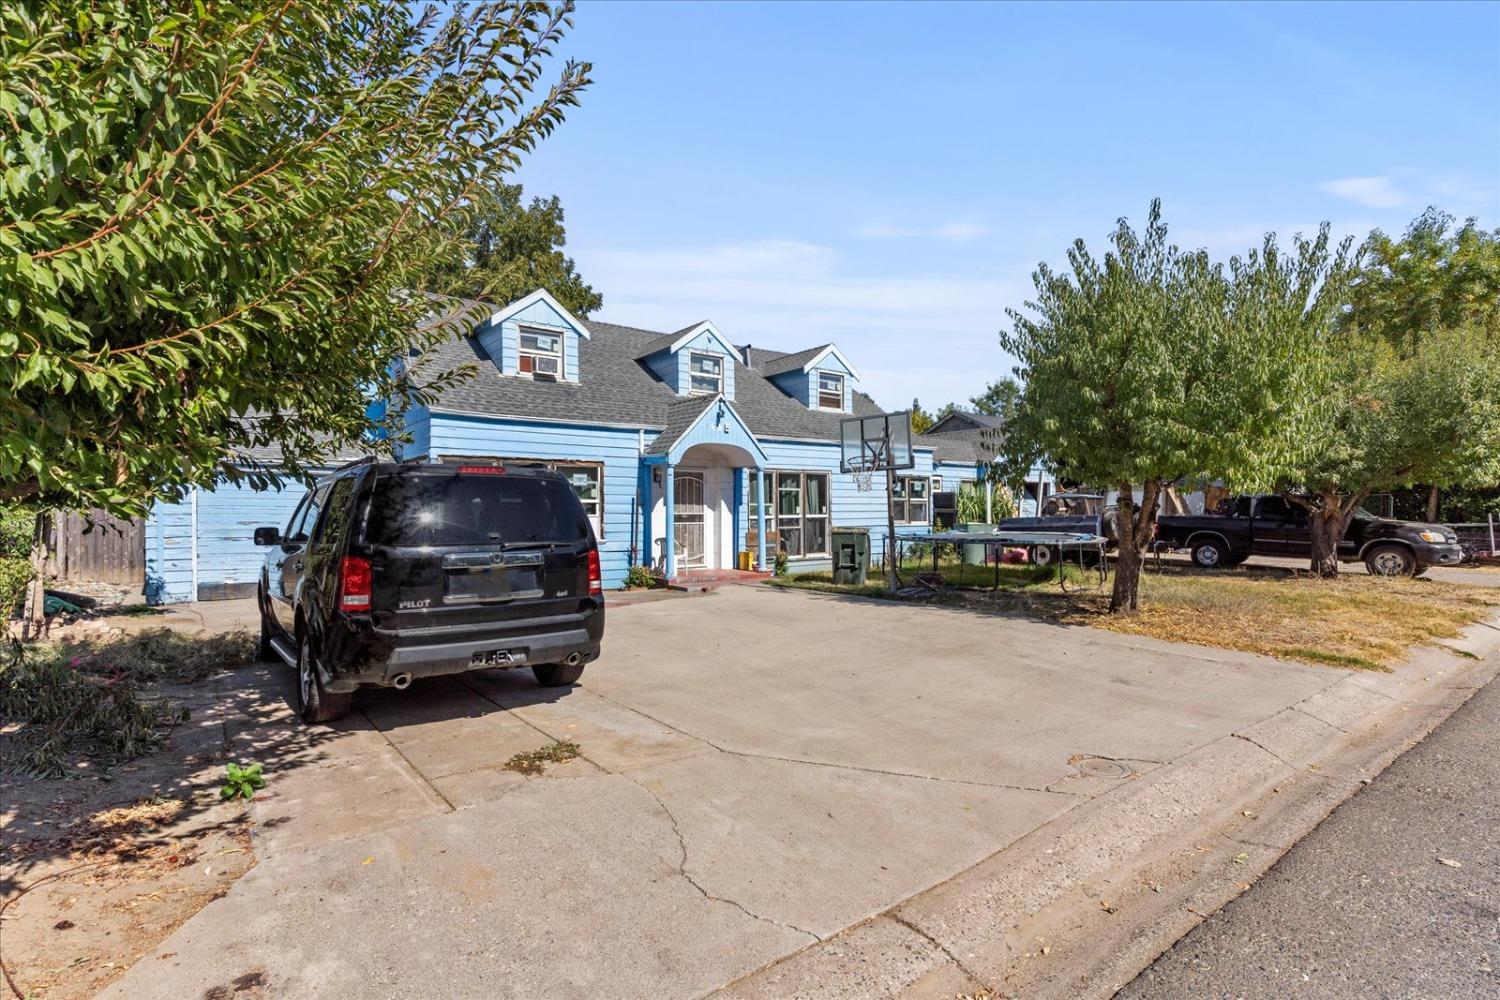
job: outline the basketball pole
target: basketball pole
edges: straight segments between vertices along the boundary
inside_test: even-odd
[[[900,586],[897,572],[897,550],[893,501],[894,495],[895,472],[892,466],[892,460],[889,422],[887,421],[884,436],[884,450],[886,461],[887,529],[887,581],[890,592],[894,595]]]

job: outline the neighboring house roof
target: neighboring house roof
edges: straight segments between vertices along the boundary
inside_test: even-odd
[[[503,375],[472,336],[457,336],[442,341],[413,363],[413,373],[433,375],[464,365],[477,365],[475,377],[444,389],[432,408],[488,416],[658,429],[667,427],[672,405],[684,401],[639,360],[661,341],[670,344],[700,323],[672,335],[591,320],[588,325],[594,337],[579,342],[579,381],[546,381]],[[733,407],[756,437],[838,441],[840,421],[846,414],[812,410],[771,383],[759,367],[751,370],[736,356]],[[867,394],[853,393],[853,416],[873,415],[884,412]],[[756,365],[785,354],[749,349]]]
[[[954,409],[935,423],[926,433],[931,434],[938,434],[978,428],[995,429],[1004,428],[1004,419],[999,416],[973,411]]]

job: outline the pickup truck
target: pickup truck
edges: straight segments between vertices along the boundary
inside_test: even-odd
[[[1311,557],[1310,526],[1305,508],[1278,494],[1233,497],[1215,514],[1159,517],[1157,526],[1156,547],[1171,550],[1189,549],[1194,564],[1203,568],[1232,567],[1244,562],[1251,555]],[[1338,559],[1345,562],[1363,561],[1371,575],[1419,576],[1433,565],[1455,565],[1462,561],[1463,553],[1455,533],[1444,526],[1383,518],[1357,510],[1338,549]]]

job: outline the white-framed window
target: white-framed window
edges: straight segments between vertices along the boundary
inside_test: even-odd
[[[706,394],[723,392],[723,371],[724,359],[721,355],[699,352],[690,352],[689,364],[690,368],[690,393],[695,394]]]
[[[563,349],[562,334],[522,326],[519,330],[519,372],[537,376],[559,378],[563,377]]]
[[[927,477],[907,476],[897,476],[894,481],[892,496],[893,512],[897,521],[903,523],[926,524],[930,519],[929,489],[930,481]]]
[[[552,468],[567,479],[579,498],[593,528],[596,538],[603,538],[603,484],[602,480],[603,466],[597,463],[559,463],[552,463]]]
[[[932,479],[932,493],[943,492],[943,478],[940,476],[934,476]]]
[[[768,551],[780,550],[793,559],[828,555],[830,551],[829,527],[831,510],[829,474],[814,472],[766,472],[765,477],[770,502],[765,510],[765,522],[768,534]],[[747,543],[754,538],[761,493],[760,477],[751,472],[747,501],[749,532]]]
[[[842,411],[844,407],[844,376],[838,373],[818,371],[817,375],[818,381],[818,404],[819,409]]]

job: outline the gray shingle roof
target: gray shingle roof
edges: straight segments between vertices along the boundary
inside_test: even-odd
[[[666,426],[652,443],[646,449],[647,454],[667,454],[671,448],[687,431],[708,406],[717,402],[720,394],[690,396],[668,405]]]
[[[808,362],[831,345],[824,344],[790,354],[783,354],[773,360],[769,360],[759,369],[762,374],[768,377],[790,371],[799,370]]]
[[[472,378],[445,389],[432,408],[493,416],[663,429],[669,425],[671,406],[683,400],[639,360],[653,344],[664,340],[669,344],[692,326],[674,335],[591,320],[586,324],[593,337],[579,341],[580,382],[552,382],[502,374],[473,337],[457,336],[441,341],[412,365],[417,377],[432,376],[466,364],[478,369]],[[768,359],[789,357],[778,352],[753,349],[757,370],[750,370],[737,358],[729,359],[735,370],[735,397],[732,404],[756,437],[837,441],[841,414],[810,410],[770,382],[758,366]],[[854,416],[884,412],[867,394],[853,393]]]
[[[1004,419],[1000,416],[967,410],[954,409],[946,416],[937,422],[928,433],[933,434],[948,433],[952,431],[979,428],[989,428],[998,429],[1004,427]],[[951,424],[951,428],[943,426]]]

